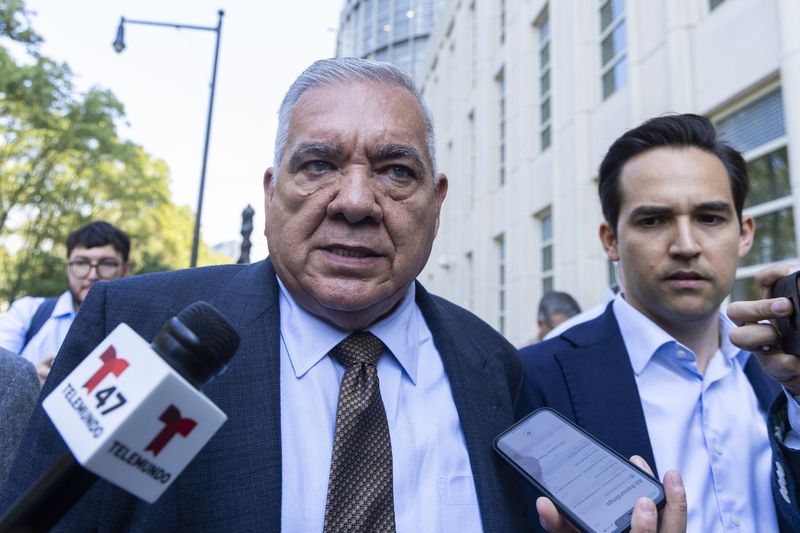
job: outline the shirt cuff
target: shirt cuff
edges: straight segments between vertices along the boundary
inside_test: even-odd
[[[790,429],[786,433],[784,439],[784,445],[789,448],[796,450],[800,450],[800,397],[791,395],[784,387],[783,389],[787,399],[787,412]]]

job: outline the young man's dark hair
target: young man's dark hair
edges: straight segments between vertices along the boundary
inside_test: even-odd
[[[71,233],[68,237],[67,242],[67,257],[69,257],[73,249],[78,246],[88,249],[110,245],[121,255],[124,262],[128,262],[130,249],[130,238],[125,232],[106,222],[102,221],[97,221],[88,224]]]
[[[729,179],[737,217],[741,223],[743,206],[749,187],[746,164],[740,153],[717,138],[716,129],[707,118],[693,114],[681,114],[652,118],[637,127],[626,132],[611,145],[599,168],[599,193],[603,214],[606,220],[616,232],[622,198],[619,179],[623,166],[636,156],[651,149],[661,147],[695,147],[716,155],[725,166]]]

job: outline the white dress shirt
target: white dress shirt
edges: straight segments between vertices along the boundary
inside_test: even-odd
[[[469,533],[482,531],[478,501],[463,433],[442,362],[426,323],[415,301],[415,289],[413,283],[398,308],[388,317],[367,328],[387,346],[377,365],[381,393],[387,416],[392,447],[395,518],[398,533],[445,532]],[[337,328],[309,313],[299,306],[280,282],[281,366],[282,532],[321,532],[323,527],[339,390],[344,368],[329,355],[330,350],[351,333]]]
[[[76,314],[70,292],[66,290],[58,299],[51,315],[34,336],[22,350],[24,341],[34,315],[45,299],[40,297],[24,297],[12,303],[7,312],[0,316],[0,346],[36,364],[40,363],[49,357],[56,355],[69,329]]]
[[[778,530],[771,485],[772,454],[767,434],[766,415],[759,407],[756,396],[743,370],[750,353],[740,350],[729,342],[728,334],[734,326],[724,314],[720,314],[720,347],[712,357],[704,373],[699,372],[694,352],[677,341],[618,295],[613,307],[633,368],[657,468],[662,475],[669,469],[679,469],[684,481],[688,503],[688,532],[720,532],[724,531],[767,532]]]

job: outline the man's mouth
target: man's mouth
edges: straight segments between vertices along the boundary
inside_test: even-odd
[[[707,277],[695,271],[677,271],[679,272],[674,272],[669,275],[665,278],[669,280],[684,281],[704,281],[708,279]]]
[[[366,248],[338,247],[325,248],[328,252],[341,257],[350,258],[362,258],[373,257],[378,255]]]

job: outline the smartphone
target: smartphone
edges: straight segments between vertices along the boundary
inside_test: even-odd
[[[587,532],[625,532],[629,530],[635,501],[644,496],[651,498],[659,509],[666,503],[663,486],[645,472],[552,409],[542,408],[535,411],[498,436],[494,442],[495,450],[531,483],[547,496],[576,527]]]
[[[800,283],[800,271],[793,273],[778,280],[773,287],[773,297],[786,297],[791,301],[795,312],[790,316],[777,319],[777,323],[781,341],[781,347],[784,353],[796,355],[800,355],[800,288],[797,283]]]

